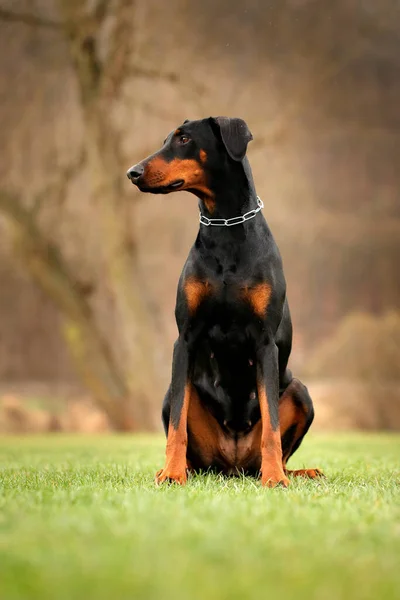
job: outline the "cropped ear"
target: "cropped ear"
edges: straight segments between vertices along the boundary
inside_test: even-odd
[[[253,137],[245,121],[239,118],[217,117],[210,117],[211,120],[219,129],[223,143],[229,156],[236,161],[241,161],[244,157],[246,153],[248,143],[253,139]]]

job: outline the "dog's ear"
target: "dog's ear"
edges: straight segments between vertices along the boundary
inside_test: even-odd
[[[246,153],[248,143],[253,139],[253,137],[245,121],[239,118],[217,117],[210,117],[211,123],[217,126],[220,132],[223,143],[229,156],[236,161],[241,161],[244,157]]]
[[[189,122],[189,119],[187,119],[182,123],[185,124]]]

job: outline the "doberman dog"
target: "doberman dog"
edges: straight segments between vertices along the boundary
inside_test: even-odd
[[[292,325],[286,294],[286,286],[280,254],[270,230],[260,210],[263,204],[257,196],[246,151],[252,136],[246,123],[238,118],[217,117],[185,122],[167,137],[161,149],[128,170],[128,178],[143,192],[162,194],[184,190],[191,192],[199,198],[200,228],[179,280],[175,313],[179,336],[174,346],[171,383],[163,404],[162,417],[167,439],[165,467],[156,474],[156,482],[186,483],[187,472],[211,469],[224,474],[244,473],[260,476],[264,486],[289,485],[288,474],[314,478],[323,474],[317,469],[286,470],[286,462],[299,446],[314,418],[313,404],[306,387],[287,368],[292,342]]]

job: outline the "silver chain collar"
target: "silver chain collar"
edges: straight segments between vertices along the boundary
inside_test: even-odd
[[[243,215],[238,216],[227,219],[219,218],[209,218],[205,216],[200,213],[199,218],[200,223],[206,226],[231,226],[241,224],[255,217],[257,213],[261,211],[265,207],[262,201],[257,195],[257,208],[249,211]]]

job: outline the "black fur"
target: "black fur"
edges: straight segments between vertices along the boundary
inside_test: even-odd
[[[280,253],[263,214],[259,213],[256,217],[242,224],[229,227],[200,226],[196,241],[191,249],[179,281],[175,313],[179,334],[174,350],[171,386],[166,394],[162,414],[166,433],[170,422],[176,427],[182,411],[185,381],[190,380],[194,385],[201,401],[214,416],[225,433],[236,438],[252,429],[261,418],[256,380],[261,378],[265,385],[271,424],[275,431],[279,426],[279,399],[292,382],[292,374],[287,368],[292,342],[292,326],[286,294],[286,285]],[[169,185],[150,186],[145,176],[137,178],[137,174],[157,156],[169,164],[174,160],[195,160],[204,173],[207,188],[211,195],[196,186],[185,188],[197,195],[201,213],[210,218],[229,218],[241,215],[257,207],[257,196],[249,163],[245,153],[252,136],[245,122],[240,119],[220,117],[186,122],[168,136],[161,150],[130,170],[127,175],[141,190],[156,193],[168,193],[175,190]],[[245,287],[252,289],[259,284],[266,284],[271,292],[266,312],[261,317],[241,295]],[[207,282],[212,292],[205,296],[195,312],[191,312],[185,292],[185,284],[191,280]],[[283,442],[293,453],[311,423],[307,421],[307,428],[296,436],[295,424],[287,430]],[[303,398],[306,403],[312,402],[306,391]]]

